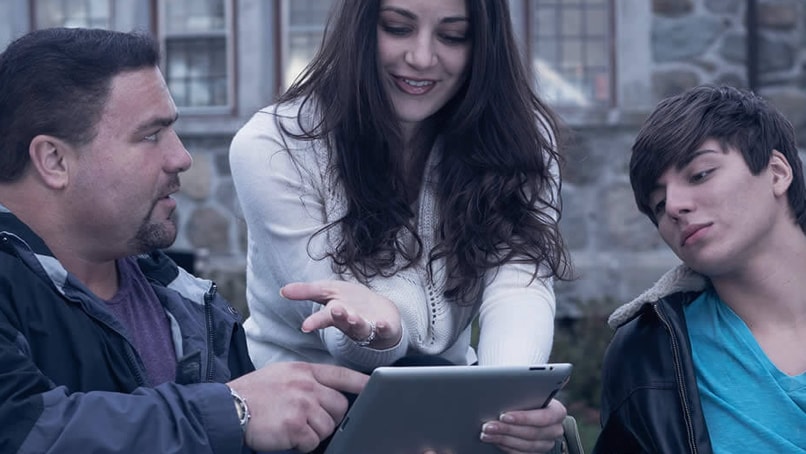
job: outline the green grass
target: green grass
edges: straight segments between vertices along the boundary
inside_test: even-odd
[[[592,424],[588,422],[577,420],[578,428],[583,448],[585,453],[590,453],[593,449],[600,431],[600,427],[598,422]]]

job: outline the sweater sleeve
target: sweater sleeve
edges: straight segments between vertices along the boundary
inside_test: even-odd
[[[488,279],[479,314],[480,333],[478,347],[479,365],[515,365],[544,363],[548,361],[553,341],[555,304],[555,298],[551,278],[533,278],[534,266],[529,264],[511,263],[503,266]]]
[[[334,327],[307,334],[300,332],[301,321],[323,306],[312,302],[289,301],[279,296],[280,287],[291,282],[349,278],[334,273],[331,259],[327,257],[329,233],[317,233],[341,216],[338,205],[331,203],[335,189],[328,178],[326,150],[318,149],[318,142],[292,139],[277,124],[278,115],[284,115],[270,107],[257,113],[236,135],[230,149],[230,160],[233,178],[248,230],[247,297],[251,319],[246,326],[253,361],[259,367],[269,362],[288,359],[300,359],[344,364],[357,369],[367,369],[380,365],[390,364],[404,355],[407,347],[406,332],[398,345],[384,351],[359,347]],[[296,112],[291,112],[282,120],[292,129],[297,128]]]

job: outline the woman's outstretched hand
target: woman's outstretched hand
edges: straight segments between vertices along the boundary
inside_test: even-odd
[[[282,297],[292,300],[310,300],[324,305],[325,309],[314,313],[303,321],[301,328],[304,333],[333,326],[358,343],[366,343],[368,347],[380,350],[389,348],[398,344],[402,336],[402,329],[399,311],[393,302],[360,284],[334,280],[301,282],[287,284],[280,291]]]

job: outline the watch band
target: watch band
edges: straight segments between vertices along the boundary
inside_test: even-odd
[[[229,389],[235,405],[239,421],[241,428],[244,433],[246,432],[247,426],[251,416],[247,403],[246,399],[239,395],[235,390],[230,387]]]

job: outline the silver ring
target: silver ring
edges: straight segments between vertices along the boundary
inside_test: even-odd
[[[372,343],[376,339],[377,331],[375,322],[369,321],[370,329],[370,333],[366,338],[359,340],[353,340],[358,346],[365,347]]]

